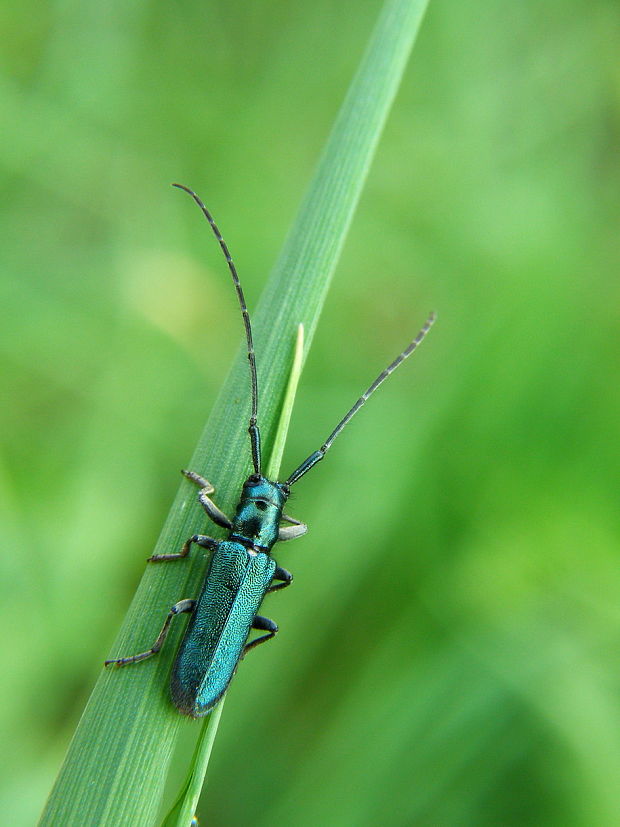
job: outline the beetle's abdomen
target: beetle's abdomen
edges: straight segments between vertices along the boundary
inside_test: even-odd
[[[254,618],[272,579],[276,564],[266,553],[250,554],[242,544],[231,541],[222,541],[214,553],[209,571],[179,650],[171,678],[171,694],[174,703],[181,712],[197,718],[208,713],[225,691],[237,667]]]

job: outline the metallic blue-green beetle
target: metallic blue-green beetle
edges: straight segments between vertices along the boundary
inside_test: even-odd
[[[211,520],[228,531],[227,540],[217,540],[206,535],[194,535],[186,541],[180,552],[149,557],[152,563],[186,558],[193,543],[213,551],[211,562],[198,599],[182,599],[171,608],[157,639],[150,649],[135,655],[106,661],[106,665],[122,666],[148,659],[162,648],[174,615],[188,612],[191,616],[174,665],[171,680],[172,701],[182,713],[195,717],[204,716],[215,706],[226,690],[241,659],[248,650],[275,636],[279,628],[273,621],[257,613],[266,593],[284,588],[292,583],[292,575],[273,560],[271,550],[277,541],[293,539],[306,533],[307,526],[282,512],[292,485],[324,457],[334,440],[379,385],[415,350],[434,322],[434,313],[430,316],[414,340],[375,380],[342,419],[322,446],[303,461],[284,483],[268,480],[261,473],[260,431],[257,424],[258,388],[251,325],[243,293],[232,258],[215,222],[198,196],[185,186],[175,184],[192,196],[209,222],[227,260],[242,311],[248,348],[252,396],[252,408],[249,426],[253,472],[244,483],[235,515],[231,521],[210,498],[215,489],[209,481],[193,471],[184,471],[185,476],[200,487],[199,500]],[[265,633],[247,643],[251,629]]]

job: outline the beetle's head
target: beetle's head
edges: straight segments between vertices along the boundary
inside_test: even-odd
[[[251,474],[244,483],[241,496],[233,522],[231,534],[263,550],[269,551],[277,539],[283,508],[288,496],[288,490],[286,486],[277,482],[273,482],[258,474]]]

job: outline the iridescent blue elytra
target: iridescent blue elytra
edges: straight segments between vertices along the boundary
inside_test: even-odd
[[[260,432],[257,422],[258,406],[258,386],[251,324],[240,282],[227,246],[208,210],[193,191],[181,185],[174,184],[190,194],[205,215],[226,258],[236,291],[244,322],[250,370],[252,404],[248,430],[250,438],[253,472],[244,483],[235,515],[231,521],[210,498],[216,488],[206,479],[194,471],[183,471],[184,475],[201,488],[198,499],[211,521],[229,531],[226,540],[217,540],[207,535],[195,534],[185,542],[180,552],[151,556],[151,563],[185,559],[194,543],[213,552],[210,565],[198,598],[185,598],[172,606],[156,640],[151,648],[138,654],[106,661],[106,665],[122,666],[148,659],[160,650],[167,636],[173,616],[186,612],[191,616],[172,671],[171,698],[181,712],[193,717],[201,717],[207,714],[223,696],[243,656],[251,649],[275,636],[278,630],[276,623],[258,613],[265,594],[289,586],[293,578],[287,570],[279,566],[270,555],[275,542],[294,539],[306,533],[307,526],[282,512],[291,487],[324,457],[335,439],[375,390],[418,347],[436,318],[431,314],[414,340],[377,377],[341,420],[321,447],[308,456],[283,483],[269,480],[262,475]],[[247,642],[252,629],[265,633]]]
[[[214,554],[208,575],[194,609],[174,666],[171,682],[171,695],[176,706],[182,711],[193,716],[200,716],[206,713],[224,693],[241,657],[246,639],[264,596],[272,580],[276,564],[266,553],[251,555],[241,543],[223,541]]]

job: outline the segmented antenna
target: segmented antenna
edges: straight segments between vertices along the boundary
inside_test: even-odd
[[[236,269],[228,248],[212,216],[198,195],[191,189],[181,184],[175,183],[173,185],[189,194],[200,208],[209,223],[226,259],[234,284],[243,318],[245,329],[251,378],[252,407],[248,430],[250,437],[253,467],[256,474],[261,474],[261,457],[260,434],[257,424],[258,400],[258,386],[255,356],[250,319],[243,292]]]
[[[435,313],[431,313],[423,326],[413,341],[396,358],[389,366],[384,369],[341,420],[322,446],[303,461],[295,471],[290,475],[285,484],[289,486],[296,482],[318,462],[322,460],[336,438],[368,399],[387,378],[406,358],[412,354],[425,337],[436,319]]]

